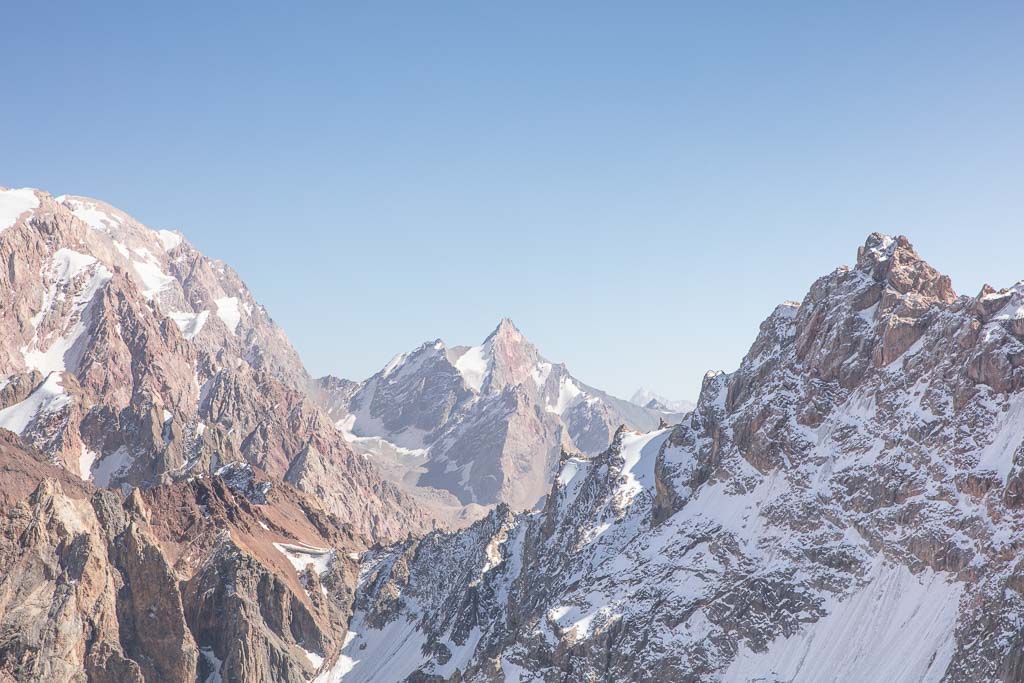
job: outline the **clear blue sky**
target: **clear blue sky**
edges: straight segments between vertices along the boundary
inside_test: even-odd
[[[10,3],[2,10],[4,66],[0,98],[0,183],[104,198],[154,227],[179,229],[204,252],[232,263],[290,336],[313,372],[365,378],[394,354],[437,336],[455,344],[477,342],[507,315],[553,360],[566,362],[581,379],[624,395],[643,383],[672,397],[694,398],[705,369],[734,369],[760,322],[782,299],[801,299],[814,278],[852,259],[870,230],[907,234],[930,262],[951,275],[958,291],[974,293],[985,280],[1004,287],[1024,277],[1024,8],[1021,2],[853,3],[626,3],[336,2],[326,3]]]

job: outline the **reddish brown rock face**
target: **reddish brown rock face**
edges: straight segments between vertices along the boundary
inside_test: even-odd
[[[0,517],[0,628],[0,675],[19,681],[166,681],[190,683],[216,672],[226,681],[307,681],[319,667],[320,658],[332,659],[344,639],[357,573],[355,558],[366,546],[317,501],[287,486],[237,468],[228,480],[217,477],[135,491],[125,499],[84,482],[21,447],[13,434],[0,432],[0,487],[5,512]],[[258,504],[244,496],[259,491]]]
[[[392,485],[382,481],[370,464],[352,452],[327,415],[313,402],[313,385],[288,340],[231,269],[200,254],[177,233],[150,230],[122,212],[95,200],[36,192],[37,205],[0,233],[0,255],[8,267],[0,271],[0,288],[9,293],[0,304],[0,410],[9,408],[1,423],[80,477],[104,487],[150,486],[212,472],[232,461],[248,462],[281,479],[288,473],[295,485],[320,492],[345,519],[372,538],[390,539],[434,526],[430,516]],[[330,464],[317,478],[304,469],[312,448]]]

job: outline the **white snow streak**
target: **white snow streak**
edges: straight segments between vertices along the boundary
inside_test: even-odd
[[[225,297],[214,300],[217,307],[217,315],[223,322],[230,333],[234,334],[241,320],[241,315],[239,301],[236,297]]]
[[[27,188],[0,190],[0,232],[12,227],[17,221],[21,215],[28,211],[32,211],[40,205],[34,190]]]

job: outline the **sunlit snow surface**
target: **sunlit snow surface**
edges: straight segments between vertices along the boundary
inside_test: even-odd
[[[241,320],[240,303],[236,297],[223,297],[215,300],[217,316],[223,321],[229,332],[234,334]]]
[[[45,374],[55,371],[74,370],[82,350],[75,348],[89,327],[93,301],[96,295],[111,278],[111,272],[91,256],[62,247],[54,253],[48,263],[44,274],[46,285],[38,313],[31,319],[34,329],[33,338],[22,351],[26,365]],[[48,318],[53,314],[56,318],[56,326]]]
[[[0,190],[0,232],[12,227],[17,221],[21,215],[38,207],[39,201],[34,190],[27,188]]]
[[[172,311],[167,315],[175,322],[185,339],[191,340],[200,333],[208,318],[210,312],[206,309],[197,313],[182,311]]]
[[[109,232],[111,228],[121,224],[120,219],[103,210],[94,202],[82,199],[61,196],[56,198],[71,210],[74,215],[88,225],[91,229],[103,232]]]
[[[89,450],[83,442],[79,458],[79,471],[80,477],[84,480],[89,480],[91,477],[91,469],[97,457],[96,452]]]
[[[467,385],[475,391],[481,391],[489,366],[489,342],[479,346],[471,347],[462,354],[455,363],[455,367],[463,377]]]
[[[92,474],[94,483],[102,487],[108,487],[113,476],[126,469],[131,465],[134,459],[128,449],[122,446],[115,451],[104,456],[98,463],[94,464]]]
[[[671,432],[671,428],[644,434],[626,432],[622,434],[620,455],[623,459],[623,474],[626,479],[625,494],[632,496],[649,487],[653,487],[655,462],[660,448]]]
[[[0,410],[0,427],[4,428],[21,435],[32,421],[42,415],[56,412],[69,404],[70,400],[63,388],[61,374],[55,372],[48,375],[45,381],[28,396],[24,401]]]

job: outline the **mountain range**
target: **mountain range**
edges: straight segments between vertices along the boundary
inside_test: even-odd
[[[451,521],[470,519],[499,502],[517,509],[530,509],[547,493],[562,453],[567,450],[595,454],[607,449],[619,425],[648,432],[665,420],[678,422],[682,414],[663,409],[641,406],[613,397],[574,378],[564,365],[545,360],[534,345],[509,320],[505,319],[477,346],[449,346],[438,339],[395,357],[380,371],[360,384],[327,376],[317,382],[330,415],[358,451],[373,459],[387,476],[433,509],[454,511]]]
[[[956,296],[948,279],[921,259],[906,239],[873,234],[859,251],[855,267],[838,269],[816,281],[802,302],[781,304],[763,323],[752,346],[735,373],[708,372],[695,410],[679,425],[641,434],[623,427],[603,454],[565,456],[542,508],[518,513],[504,505],[461,533],[437,532],[365,554],[347,645],[326,680],[342,680],[691,681],[1019,681],[1024,677],[1022,472],[1024,465],[1024,283],[1000,291],[987,286],[976,296]]]
[[[655,410],[683,413],[689,412],[695,407],[696,403],[685,400],[675,400],[666,398],[644,387],[640,387],[632,396],[630,401],[636,405]]]
[[[201,255],[179,232],[155,231],[97,199],[0,188],[0,605],[0,679],[23,681],[480,681],[1024,681],[1024,283],[962,296],[901,237],[870,234],[850,267],[839,267],[813,283],[802,301],[782,303],[765,319],[736,371],[707,373],[693,407],[642,391],[626,402],[588,385],[548,359],[507,319],[476,346],[450,346],[437,339],[399,356],[366,381],[311,377],[283,332],[229,266]]]

